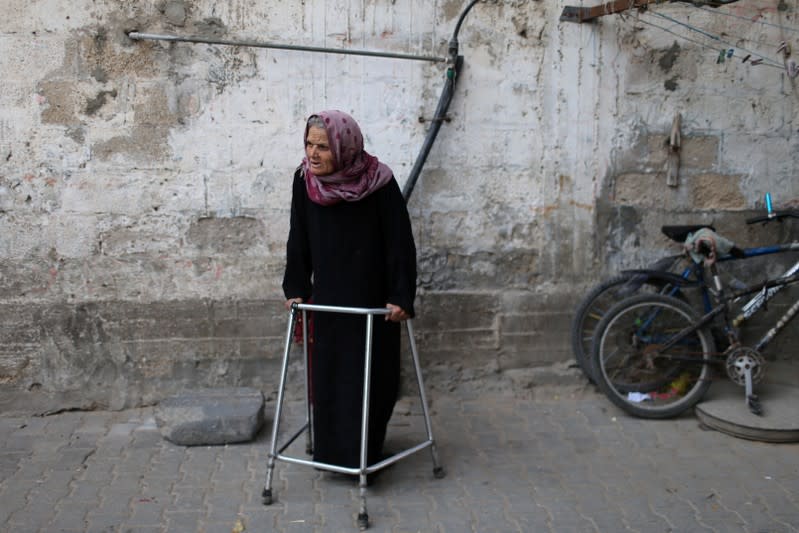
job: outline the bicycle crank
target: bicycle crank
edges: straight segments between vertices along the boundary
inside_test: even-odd
[[[752,348],[746,347],[737,347],[728,356],[726,362],[726,370],[729,378],[735,383],[740,386],[746,386],[746,373],[750,374],[752,383],[758,383],[764,375],[765,371],[765,360],[761,354]]]
[[[738,347],[733,350],[727,358],[726,365],[727,374],[733,382],[739,385],[745,386],[745,399],[747,406],[752,413],[760,417],[764,413],[758,397],[753,391],[753,384],[760,381],[764,374],[765,360],[758,351],[747,347]]]

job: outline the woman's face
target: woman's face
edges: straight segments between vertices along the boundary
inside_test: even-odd
[[[331,174],[335,171],[333,154],[330,148],[326,131],[321,128],[311,126],[308,130],[305,146],[306,156],[313,174],[317,176],[323,176]]]

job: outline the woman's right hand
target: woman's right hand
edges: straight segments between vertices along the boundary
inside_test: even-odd
[[[286,300],[284,305],[285,305],[286,310],[291,310],[293,304],[295,303],[299,304],[303,303],[303,299],[298,297],[299,298],[293,298]]]

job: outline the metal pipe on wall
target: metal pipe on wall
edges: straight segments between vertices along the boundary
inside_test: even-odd
[[[194,36],[178,36],[174,35],[145,33],[133,31],[128,33],[129,38],[135,40],[149,40],[203,44],[250,47],[298,51],[351,55],[434,62],[446,62],[447,58],[441,57],[407,54],[351,49],[347,49],[271,43],[247,40],[232,40]]]
[[[434,62],[448,62],[445,83],[440,96],[435,113],[419,154],[402,189],[403,198],[408,201],[444,120],[454,94],[455,87],[464,57],[459,55],[458,33],[465,18],[469,12],[480,0],[472,0],[465,9],[461,12],[448,45],[449,58],[382,52],[282,44],[243,40],[229,40],[191,36],[185,37],[171,35],[129,32],[128,37],[134,40],[153,40],[220,45],[239,46],[325,53],[355,55]]]

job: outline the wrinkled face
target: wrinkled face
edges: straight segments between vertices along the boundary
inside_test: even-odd
[[[306,156],[310,165],[311,172],[317,176],[323,176],[331,174],[335,171],[333,153],[329,145],[326,130],[312,126],[308,130],[305,145]]]

